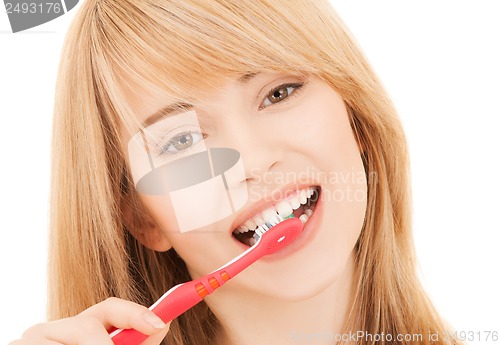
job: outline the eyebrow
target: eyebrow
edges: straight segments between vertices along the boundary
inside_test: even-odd
[[[171,116],[175,111],[182,110],[188,110],[193,108],[193,105],[183,102],[176,102],[164,107],[147,118],[142,124],[145,127],[147,127],[166,117]],[[256,73],[247,73],[237,79],[237,82],[241,84],[246,84],[257,75],[261,72]]]
[[[182,110],[186,110],[186,111],[194,107],[190,104],[183,102],[176,102],[165,107],[156,112],[147,118],[142,124],[145,128],[153,124],[162,119],[172,115],[175,111]]]
[[[237,82],[244,84],[249,82],[249,80],[250,80],[260,73],[261,72],[256,72],[258,73],[249,73],[245,74],[239,78],[238,77]]]

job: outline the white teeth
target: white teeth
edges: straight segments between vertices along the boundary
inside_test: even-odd
[[[264,224],[265,223],[263,218],[261,217],[263,216],[257,215],[255,217],[254,215],[254,220],[257,226],[260,226]]]
[[[273,217],[276,216],[276,212],[272,209],[271,208],[264,210],[261,214],[261,215],[264,221],[268,220]]]
[[[246,227],[250,230],[255,230],[257,226],[255,223],[254,219],[252,218],[248,220],[244,223],[243,227],[244,226]]]
[[[286,217],[292,214],[293,210],[289,202],[285,200],[283,200],[276,205],[276,207],[278,214],[282,217]]]
[[[289,216],[302,205],[304,205],[304,213],[299,218],[304,223],[311,217],[315,205],[306,205],[310,201],[310,197],[315,193],[317,187],[310,187],[312,188],[303,189],[294,194],[293,196],[281,201],[274,206],[267,209],[249,219],[241,226],[234,230],[235,234],[248,232],[249,230],[254,231],[257,239],[272,226],[274,226]],[[270,226],[266,226],[267,223]]]
[[[299,208],[300,207],[300,203],[298,199],[296,198],[294,198],[290,200],[290,203],[293,210],[295,210]]]
[[[251,246],[256,245],[254,244],[258,241],[253,237],[249,239],[249,246]]]
[[[237,230],[237,232],[242,233],[248,232],[250,230],[244,225],[240,226]]]
[[[299,218],[304,225],[305,221],[306,223],[309,218],[306,214],[302,214]]]
[[[305,204],[307,201],[307,196],[305,191],[303,190],[301,190],[299,196],[299,200],[301,204]]]

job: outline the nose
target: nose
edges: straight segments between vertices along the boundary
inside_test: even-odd
[[[261,181],[265,181],[264,176],[279,168],[284,159],[284,150],[283,145],[279,145],[279,133],[273,130],[269,123],[265,126],[260,126],[259,121],[245,120],[238,119],[238,120],[225,121],[224,127],[217,136],[217,146],[231,148],[238,151],[241,156],[245,170],[245,175],[246,179],[243,182],[255,183]]]

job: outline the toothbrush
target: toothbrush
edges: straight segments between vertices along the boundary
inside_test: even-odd
[[[260,237],[257,232],[253,236],[258,237],[256,243],[239,256],[207,275],[192,281],[176,285],[167,292],[149,308],[166,323],[174,319],[203,300],[203,298],[210,294],[229,280],[253,263],[264,256],[277,252],[292,242],[301,233],[303,225],[301,221],[297,218],[290,218],[270,227],[261,227]],[[118,329],[110,332],[110,337],[115,345],[138,345],[150,337],[134,329]]]

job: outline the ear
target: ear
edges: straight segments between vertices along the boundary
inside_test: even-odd
[[[140,206],[136,207],[132,206],[139,203],[130,202],[129,200],[123,200],[121,204],[123,222],[128,231],[132,234],[137,241],[148,248],[159,252],[163,252],[172,248],[172,246],[165,235],[161,230],[152,217]]]

